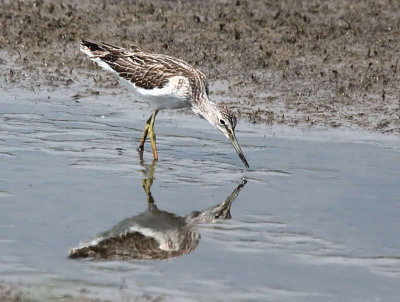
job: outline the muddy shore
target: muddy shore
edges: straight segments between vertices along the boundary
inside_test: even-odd
[[[247,1],[165,1],[161,0],[141,1],[88,1],[83,4],[77,0],[59,1],[4,1],[0,3],[0,84],[4,89],[15,88],[56,91],[60,87],[70,87],[84,95],[85,89],[101,90],[101,94],[127,92],[119,87],[114,77],[105,73],[78,52],[79,42],[82,38],[108,42],[127,47],[134,42],[149,51],[169,54],[184,59],[207,74],[211,84],[211,98],[218,100],[229,100],[244,119],[254,123],[281,124],[299,127],[341,127],[400,134],[399,52],[400,40],[400,1],[265,1],[261,0]]]

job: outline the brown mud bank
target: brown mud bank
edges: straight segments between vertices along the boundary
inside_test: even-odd
[[[4,88],[27,88],[33,90],[55,90],[61,87],[71,87],[71,96],[79,92],[84,95],[85,89],[100,90],[105,93],[127,92],[118,86],[114,77],[97,68],[78,51],[80,39],[84,38],[96,41],[105,41],[127,47],[132,43],[137,43],[145,50],[173,55],[188,61],[207,75],[211,84],[211,98],[232,104],[243,118],[255,123],[278,124],[302,127],[342,127],[400,134],[400,52],[400,1],[354,1],[348,0],[326,1],[266,1],[262,0],[212,1],[165,1],[161,0],[139,1],[118,0],[110,1],[86,1],[68,0],[4,1],[0,3],[0,85]]]

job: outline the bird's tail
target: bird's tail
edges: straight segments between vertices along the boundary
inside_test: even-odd
[[[122,56],[127,55],[125,56],[132,55],[132,52],[125,49],[108,43],[102,42],[98,44],[86,40],[82,40],[82,42],[80,46],[80,50],[90,57],[92,58],[96,57],[100,57],[108,54],[112,54]],[[131,45],[131,49],[135,52],[141,52],[141,49],[136,45]]]
[[[97,57],[105,54],[105,52],[108,52],[100,45],[89,41],[83,40],[80,46],[80,50],[84,53],[90,57]]]

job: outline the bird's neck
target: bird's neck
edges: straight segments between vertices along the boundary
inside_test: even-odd
[[[192,111],[199,116],[207,120],[212,124],[215,124],[216,115],[215,113],[217,110],[217,104],[211,101],[207,98],[204,98],[199,101],[192,106]]]

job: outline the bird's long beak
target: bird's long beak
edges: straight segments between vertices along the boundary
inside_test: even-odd
[[[235,149],[240,158],[246,167],[249,168],[249,165],[245,157],[237,140],[234,132],[229,131],[228,133],[228,137],[230,141]]]

